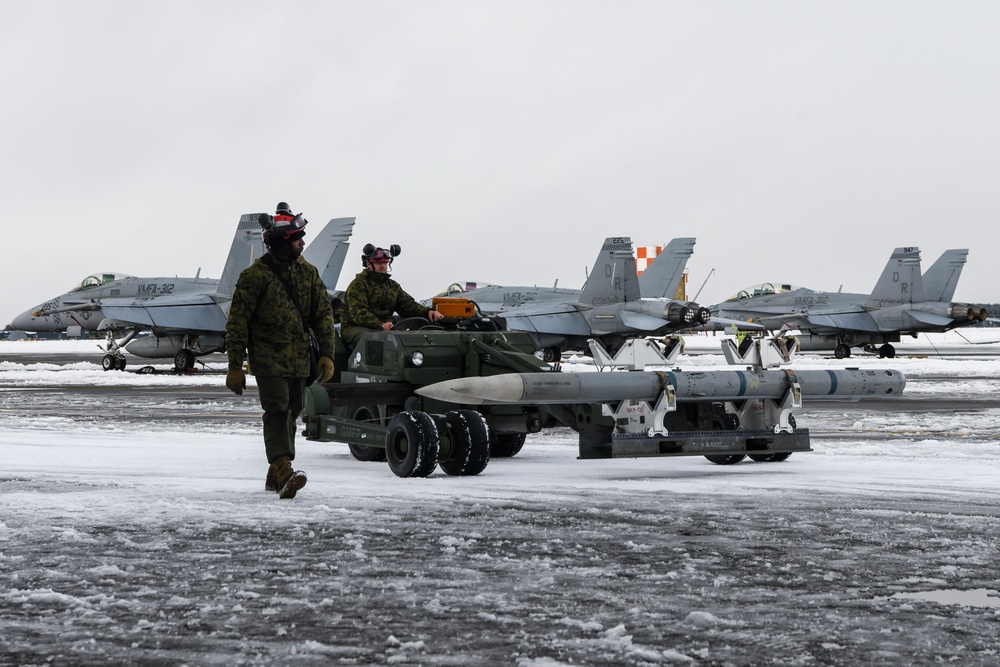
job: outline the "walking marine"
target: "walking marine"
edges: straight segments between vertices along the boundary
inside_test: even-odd
[[[295,452],[296,421],[302,409],[303,393],[310,379],[310,357],[311,335],[318,346],[319,383],[333,376],[334,330],[329,296],[316,268],[302,258],[306,221],[300,214],[293,215],[287,203],[279,202],[274,216],[261,214],[262,237],[268,252],[240,274],[233,297],[226,328],[228,363],[226,386],[238,396],[247,387],[242,358],[247,351],[250,372],[255,376],[263,413],[263,437],[269,467],[265,479],[265,490],[276,491],[280,498],[292,498],[307,482],[306,473],[292,468]]]

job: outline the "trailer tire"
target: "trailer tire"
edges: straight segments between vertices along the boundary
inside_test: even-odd
[[[400,477],[428,477],[437,466],[440,442],[437,429],[432,418],[425,412],[414,411],[400,413],[393,417],[388,426],[386,436],[386,455],[389,466],[393,473]]]
[[[490,433],[490,456],[493,458],[509,458],[515,456],[522,448],[526,439],[526,434],[522,433]]]
[[[720,405],[713,410],[712,425],[714,430],[734,430],[739,428],[739,420],[736,415],[728,412]],[[718,465],[732,465],[738,463],[744,459],[746,455],[740,454],[735,455],[707,455],[704,457],[711,462]]]
[[[358,461],[373,462],[382,462],[386,461],[386,450],[383,448],[360,445],[349,444],[349,449],[353,457]],[[380,421],[378,407],[371,405],[363,405],[356,407],[351,415],[351,419],[358,421],[370,422],[375,423]]]
[[[474,410],[463,409],[449,412],[445,415],[447,420],[449,436],[454,454],[451,459],[439,461],[439,465],[445,473],[455,476],[467,476],[478,475],[487,467],[490,456],[490,439],[487,425],[482,415]]]

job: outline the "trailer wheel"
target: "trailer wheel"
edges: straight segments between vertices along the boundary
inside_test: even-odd
[[[526,439],[526,434],[522,433],[490,433],[490,456],[493,458],[509,458],[515,456],[522,448]]]
[[[362,461],[366,461],[382,462],[386,461],[386,450],[382,448],[360,445],[349,444],[349,449],[352,455],[357,460]],[[375,423],[379,421],[379,411],[376,406],[368,405],[363,405],[355,408],[350,418],[354,420]]]
[[[737,416],[728,412],[720,405],[713,410],[712,423],[714,430],[735,430],[739,428],[739,420]],[[740,454],[735,455],[708,455],[704,456],[711,462],[720,465],[732,465],[738,463],[744,459],[746,455]]]
[[[480,413],[474,410],[457,410],[446,413],[449,435],[453,446],[454,456],[448,460],[439,462],[440,467],[448,474],[465,476],[478,475],[486,468],[490,457],[490,441],[488,429],[485,420]]]
[[[438,465],[439,439],[436,427],[431,417],[426,413],[417,411],[400,413],[393,417],[388,426],[386,436],[386,455],[389,466],[393,473],[400,477],[428,477]]]

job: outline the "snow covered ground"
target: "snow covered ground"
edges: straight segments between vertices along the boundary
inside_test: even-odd
[[[795,368],[858,366],[896,368],[909,378],[903,399],[805,405],[796,419],[813,431],[813,452],[796,454],[786,462],[716,466],[698,457],[577,461],[575,433],[560,429],[533,436],[514,459],[494,460],[478,478],[396,479],[385,464],[355,462],[343,445],[300,441],[296,465],[309,473],[309,484],[290,502],[262,490],[265,467],[255,393],[237,398],[225,391],[222,374],[144,375],[102,372],[98,361],[23,363],[17,359],[48,344],[56,354],[83,343],[0,343],[0,664],[381,665],[786,665],[931,664],[994,665],[1000,663],[1000,514],[996,496],[1000,467],[1000,355],[892,359],[799,357]],[[720,355],[682,356],[681,368],[724,367]]]

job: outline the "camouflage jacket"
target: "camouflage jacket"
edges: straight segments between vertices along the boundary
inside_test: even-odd
[[[371,329],[380,329],[383,323],[390,320],[395,312],[402,317],[426,316],[430,309],[419,304],[394,281],[389,274],[381,274],[363,269],[352,281],[347,289],[340,323],[343,328],[355,326]]]
[[[264,260],[270,255],[264,255],[240,274],[233,296],[226,329],[226,348],[230,367],[242,365],[244,349],[248,351],[251,373],[260,376],[307,377],[309,373],[308,339],[299,310],[290,298],[286,287]],[[333,358],[334,344],[333,318],[329,294],[315,267],[300,257],[291,263],[274,260],[274,266],[288,277],[300,304],[318,341],[320,354]]]

